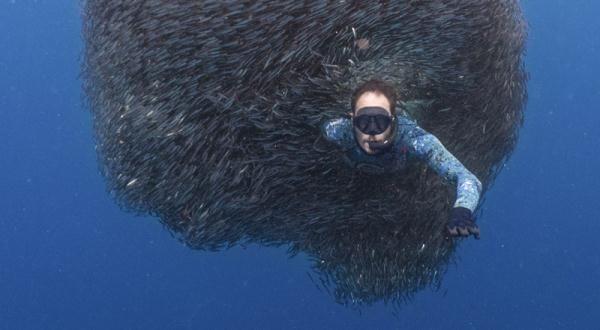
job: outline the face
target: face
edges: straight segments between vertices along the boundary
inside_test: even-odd
[[[380,107],[385,109],[391,117],[390,104],[387,98],[382,94],[371,92],[365,92],[356,100],[355,113],[351,116],[359,116],[362,108],[367,107]],[[354,126],[354,132],[356,140],[360,147],[368,154],[375,154],[381,151],[371,149],[368,142],[383,142],[391,136],[392,130],[390,125],[383,133],[375,135],[369,135],[362,132]]]

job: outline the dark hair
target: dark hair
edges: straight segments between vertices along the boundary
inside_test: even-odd
[[[357,87],[352,96],[351,103],[351,107],[353,114],[355,111],[356,103],[359,97],[363,94],[367,92],[373,92],[381,94],[385,96],[388,100],[390,104],[390,110],[392,115],[395,116],[396,93],[393,86],[381,80],[376,79],[372,79],[365,82],[361,85]]]

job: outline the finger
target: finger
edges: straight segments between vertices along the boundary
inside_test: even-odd
[[[469,227],[469,232],[474,235],[475,238],[478,239],[480,238],[480,231],[478,227],[479,226],[474,225],[474,226]]]
[[[461,236],[468,236],[470,235],[469,230],[465,227],[458,227],[458,230]]]
[[[458,236],[457,228],[455,227],[449,227],[448,225],[447,229],[450,235],[453,236]]]

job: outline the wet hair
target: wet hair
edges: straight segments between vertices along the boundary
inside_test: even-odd
[[[355,113],[357,100],[365,93],[372,92],[384,95],[389,101],[391,114],[394,116],[396,115],[395,107],[397,96],[394,87],[386,82],[378,79],[372,79],[365,82],[357,88],[355,90],[352,96],[351,101],[351,108],[353,113]]]

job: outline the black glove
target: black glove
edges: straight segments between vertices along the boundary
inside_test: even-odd
[[[480,239],[480,232],[478,227],[475,223],[472,212],[468,209],[463,207],[456,207],[452,209],[449,221],[447,227],[448,232],[452,236],[458,236],[467,237],[473,234],[476,239]]]

